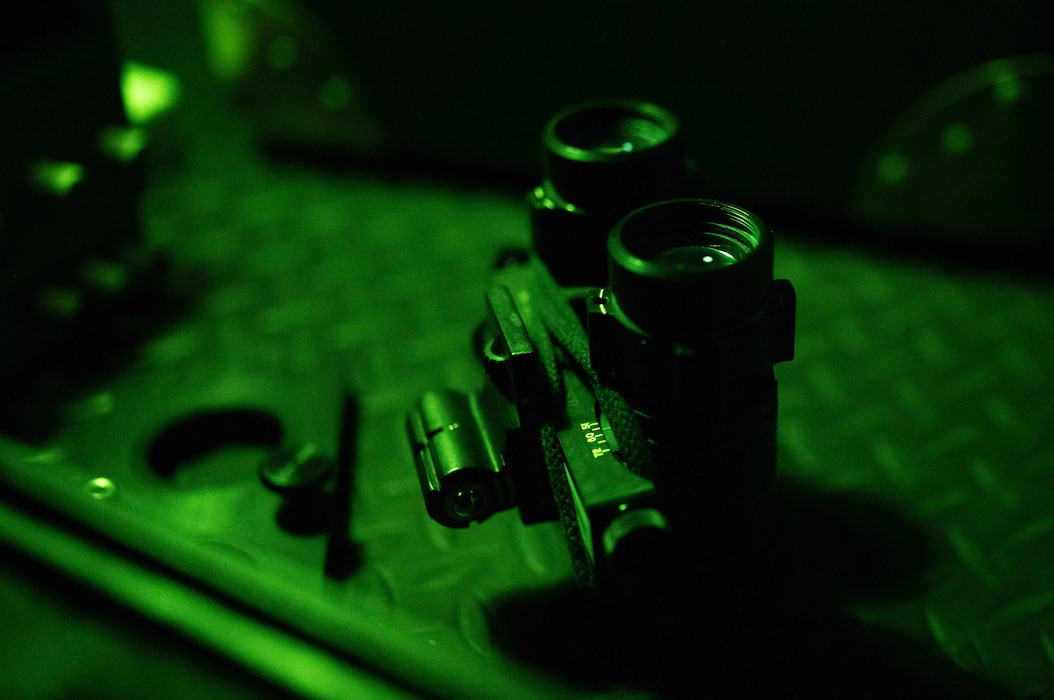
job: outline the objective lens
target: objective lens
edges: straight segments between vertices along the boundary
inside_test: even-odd
[[[766,227],[756,216],[741,208],[715,200],[688,199],[663,202],[643,207],[626,216],[614,228],[608,242],[611,293],[624,313],[642,329],[678,336],[730,327],[752,317],[766,298],[772,277],[772,244]]]
[[[475,519],[486,509],[488,500],[481,485],[474,483],[469,483],[462,486],[447,498],[448,513],[457,520],[468,521]]]
[[[617,236],[608,248],[619,258],[649,274],[660,276],[673,272],[662,267],[670,266],[681,272],[702,273],[711,268],[731,265],[745,259],[758,247],[761,237],[760,222],[743,210],[725,204],[700,200],[681,200],[665,203],[660,207],[646,207],[623,220],[616,230]]]
[[[733,252],[710,246],[679,246],[662,252],[654,259],[658,262],[672,266],[678,270],[685,270],[700,266],[715,267],[733,264],[738,259]]]
[[[676,242],[650,256],[650,260],[664,265],[668,265],[679,271],[693,271],[702,272],[709,268],[728,266],[745,259],[753,249],[754,241],[734,232],[724,233],[714,230],[701,230],[693,232],[682,232]]]
[[[613,106],[596,108],[570,114],[553,124],[553,134],[562,144],[572,149],[606,155],[634,152],[646,149],[667,141],[676,132],[676,124],[660,115],[651,116],[627,107]]]
[[[645,253],[645,257],[650,261],[669,266],[678,272],[703,272],[708,269],[732,265],[746,258],[754,248],[757,241],[742,231],[716,223],[710,223],[707,227],[691,230],[658,232],[650,244],[666,246],[651,254]],[[663,235],[670,238],[664,242]]]
[[[617,100],[586,103],[558,113],[548,124],[543,135],[546,154],[545,188],[550,195],[601,218],[605,234],[616,220],[627,212],[646,203],[664,200],[680,194],[686,177],[684,155],[678,120],[666,110],[647,102]]]

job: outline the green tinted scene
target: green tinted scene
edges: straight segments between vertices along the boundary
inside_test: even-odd
[[[651,16],[612,5],[364,4],[319,0],[158,2],[67,0],[0,27],[0,92],[5,157],[0,168],[0,697],[522,698],[840,697],[1050,698],[1054,684],[1054,401],[1054,287],[1043,256],[1054,224],[1054,51],[1051,8],[1033,1],[1006,8],[818,3],[807,12],[778,3],[659,4]]]

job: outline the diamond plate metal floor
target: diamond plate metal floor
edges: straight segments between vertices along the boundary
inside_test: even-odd
[[[319,544],[288,539],[269,524],[274,504],[249,475],[222,488],[174,492],[145,473],[140,448],[170,399],[223,394],[232,383],[254,383],[289,410],[318,411],[304,387],[354,386],[361,396],[363,416],[355,477],[352,534],[364,551],[364,566],[348,584],[349,593],[405,615],[393,634],[466,650],[467,665],[522,652],[522,643],[501,641],[499,601],[524,590],[552,590],[570,576],[564,548],[556,527],[523,528],[509,512],[480,528],[452,532],[430,522],[424,512],[401,419],[421,391],[440,386],[471,389],[481,376],[468,348],[496,250],[527,241],[527,215],[518,199],[491,191],[267,161],[251,148],[247,127],[215,104],[190,104],[172,119],[179,159],[162,149],[143,209],[150,243],[170,252],[178,279],[200,299],[191,312],[147,344],[123,376],[82,396],[67,410],[67,427],[56,445],[76,468],[68,482],[76,489],[88,477],[113,477],[126,503],[147,503],[189,537],[218,544],[266,567],[286,567],[296,576],[317,576]],[[898,695],[927,694],[944,682],[953,696],[991,697],[996,688],[1027,697],[1049,697],[1054,683],[1054,448],[1050,438],[1054,417],[1054,285],[805,243],[785,234],[777,239],[776,275],[793,281],[799,297],[797,360],[779,367],[781,471],[809,497],[796,498],[798,536],[810,539],[787,564],[805,586],[830,586],[831,615],[859,624],[863,637],[894,640],[878,646],[889,655],[858,680],[862,697],[875,669],[892,667],[904,678]],[[799,668],[787,696],[844,696],[854,679],[823,683]],[[609,677],[573,679],[607,692],[642,684],[599,662],[586,670]],[[828,621],[819,617],[785,628],[823,639]],[[526,659],[560,675],[568,670],[545,653]],[[561,608],[539,604],[533,611],[552,618]],[[788,649],[805,641],[786,632]]]

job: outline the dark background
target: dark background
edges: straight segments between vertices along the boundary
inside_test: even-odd
[[[77,236],[116,208],[136,214],[141,247],[163,253],[169,270],[157,279],[167,305],[124,308],[113,333],[85,323],[33,364],[23,352],[5,353],[4,374],[32,367],[36,392],[4,395],[7,418],[36,400],[51,429],[29,438],[17,420],[4,429],[3,677],[11,696],[355,695],[354,680],[288,660],[314,650],[400,690],[455,696],[549,693],[521,679],[524,667],[599,694],[662,695],[745,689],[783,697],[1050,697],[1054,674],[1054,534],[1050,389],[1054,384],[1054,292],[1039,253],[1050,230],[1050,58],[1011,59],[1049,50],[1050,8],[1042,3],[853,4],[811,3],[652,5],[532,5],[531,12],[463,6],[216,2],[116,3],[111,77],[38,93],[93,109],[10,102],[8,152],[28,159],[38,145],[71,142],[111,108],[120,60],[137,60],[175,74],[181,87],[175,107],[146,126],[150,139],[133,192],[112,179],[72,217],[4,201],[5,266],[32,258],[38,271],[73,265],[107,236]],[[537,180],[537,133],[551,112],[581,98],[612,95],[656,99],[679,113],[710,192],[754,209],[777,230],[776,273],[798,289],[797,358],[778,368],[784,532],[776,562],[734,635],[710,600],[682,615],[658,605],[659,618],[597,604],[574,591],[559,530],[544,525],[525,529],[511,512],[463,532],[444,530],[425,515],[401,421],[419,394],[437,386],[471,390],[482,378],[469,343],[497,250],[529,241],[522,189]],[[339,586],[321,579],[320,539],[291,537],[274,526],[277,498],[256,483],[257,447],[224,450],[166,480],[147,462],[147,446],[162,427],[197,409],[252,405],[275,413],[293,436],[331,445],[339,387],[353,386],[361,404],[350,531],[363,556],[360,568]],[[247,645],[223,627],[231,618],[261,624],[272,644]],[[116,497],[96,498],[89,486],[102,476],[116,483]],[[4,276],[6,287],[27,294],[44,282]],[[195,595],[221,602],[230,617],[197,603]],[[946,136],[957,123],[972,136],[965,141]]]
[[[359,6],[316,1],[303,4],[321,24],[318,31],[344,50],[358,87],[354,106],[373,115],[382,128],[376,144],[383,152],[421,162],[530,177],[538,170],[537,127],[564,106],[587,99],[630,96],[663,104],[685,120],[691,150],[713,195],[768,211],[800,229],[847,239],[938,239],[946,256],[998,240],[1038,246],[1054,225],[1050,203],[1053,106],[1050,101],[1053,8],[1041,2],[840,3],[827,1],[742,3],[726,0],[699,3],[539,2],[512,9],[471,2],[420,5],[409,1]],[[904,181],[885,182],[877,172],[883,155],[901,155],[909,169]],[[949,125],[963,125],[974,137],[965,153],[941,147]],[[1009,104],[992,96],[1013,80],[1030,84]]]

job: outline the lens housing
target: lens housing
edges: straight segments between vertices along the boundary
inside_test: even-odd
[[[745,563],[770,536],[776,468],[777,395],[773,364],[793,358],[795,304],[793,287],[785,280],[773,280],[773,242],[767,227],[757,216],[735,205],[708,199],[678,199],[647,205],[628,214],[614,226],[608,240],[609,286],[595,293],[587,308],[590,360],[600,383],[618,392],[632,408],[647,439],[654,468],[653,480],[670,528],[672,548],[689,568],[702,566],[706,571],[745,571]]]
[[[682,183],[684,168],[679,122],[671,113],[651,103],[632,101],[607,101],[586,103],[559,113],[547,125],[543,138],[546,151],[546,174],[554,192],[576,207],[591,210],[605,209],[614,206],[620,209],[619,216],[636,206],[670,197]]]
[[[605,241],[613,225],[628,212],[647,203],[683,196],[689,187],[680,123],[670,112],[647,102],[621,100],[585,103],[556,114],[543,131],[544,171],[543,181],[527,196],[532,215],[532,236],[534,249],[560,284],[568,286],[602,286],[607,280]]]
[[[772,364],[793,358],[794,290],[786,280],[773,280],[773,241],[765,224],[748,210],[723,202],[705,199],[681,199],[650,204],[627,215],[615,225],[608,239],[609,285],[596,293],[587,308],[590,358],[601,382],[621,392],[640,414],[653,418],[652,438],[689,416],[712,423],[727,412],[752,412],[754,406],[765,406],[769,400],[757,398],[772,384]]]
[[[681,199],[651,204],[632,212],[616,224],[608,240],[609,266],[609,299],[631,323],[644,332],[679,339],[688,339],[725,332],[749,322],[767,307],[771,295],[773,264],[773,245],[768,229],[758,217],[744,209],[720,201],[701,199]]]

